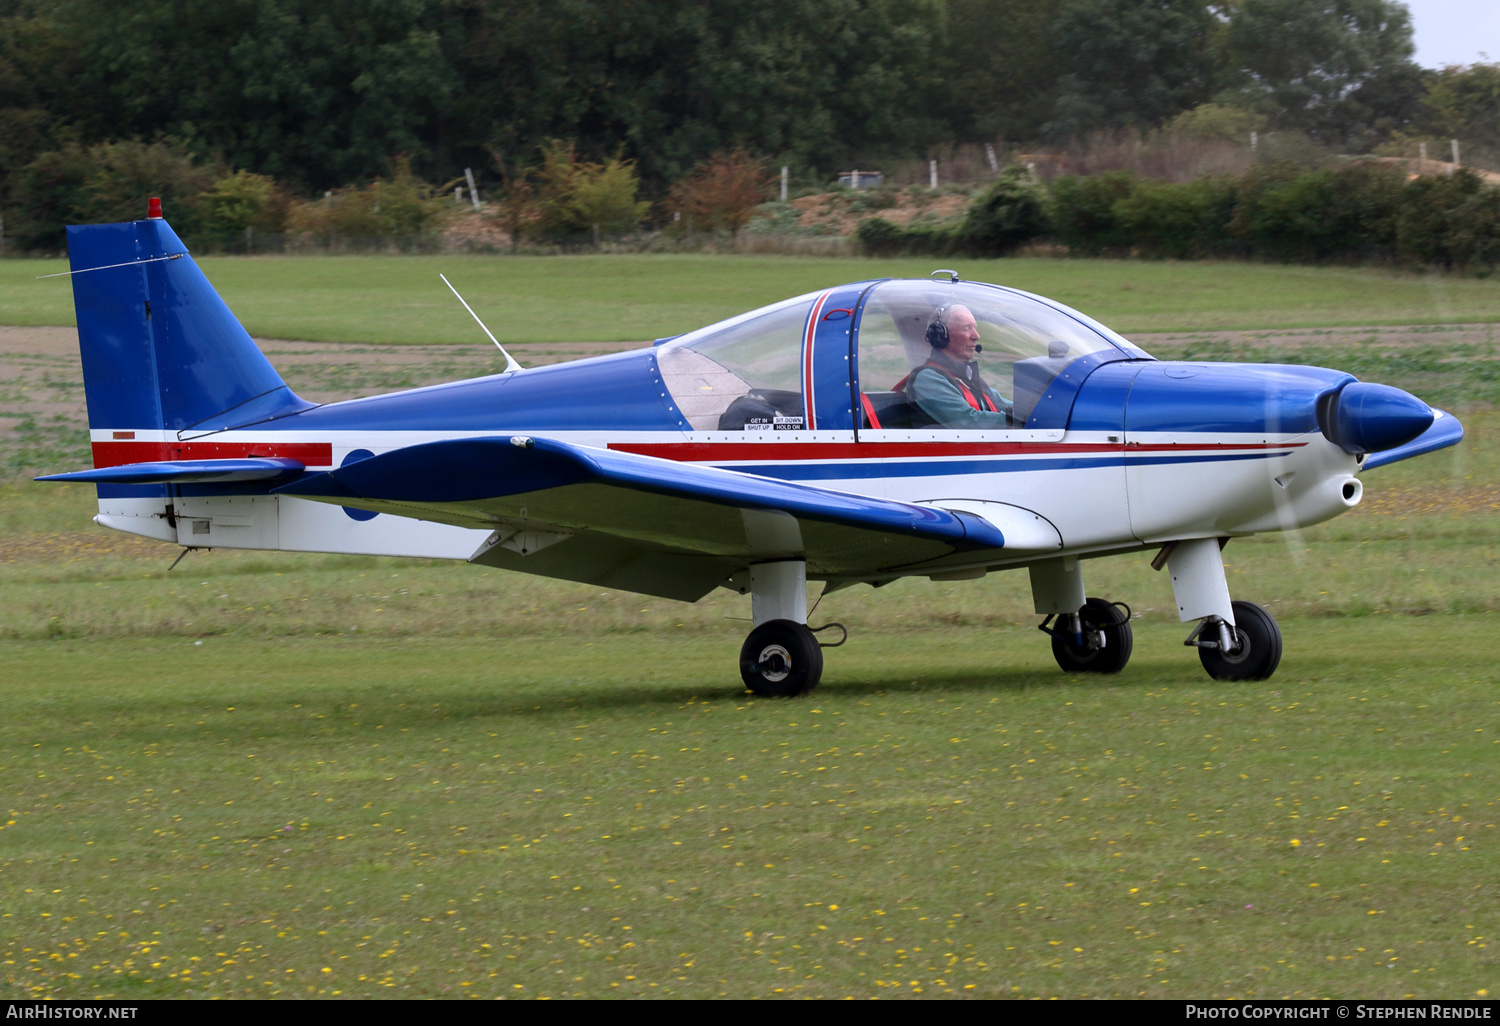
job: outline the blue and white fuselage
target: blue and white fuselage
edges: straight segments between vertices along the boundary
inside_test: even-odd
[[[443,557],[691,601],[722,585],[751,595],[756,625],[740,663],[747,685],[772,693],[798,693],[815,685],[822,655],[807,646],[805,582],[881,584],[906,575],[955,580],[1024,565],[1065,668],[1118,670],[1129,653],[1128,624],[1109,603],[1084,597],[1079,558],[1151,548],[1171,568],[1181,619],[1203,621],[1194,641],[1215,676],[1264,629],[1236,624],[1250,604],[1230,602],[1218,550],[1232,536],[1306,526],[1333,517],[1361,501],[1360,470],[1458,442],[1462,427],[1406,393],[1317,367],[1162,363],[1090,318],[1025,292],[956,280],[875,280],[812,293],[633,352],[320,406],[295,397],[224,306],[163,220],[68,229],[95,469],[52,478],[96,483],[100,524],[182,545]],[[986,431],[939,424],[904,385],[948,343],[934,325],[971,320],[985,348],[976,368],[1014,408]],[[1242,676],[1268,676],[1275,660],[1249,663]]]

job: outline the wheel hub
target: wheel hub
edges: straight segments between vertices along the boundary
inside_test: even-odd
[[[769,682],[779,682],[788,678],[791,668],[790,655],[786,648],[778,644],[772,644],[762,649],[754,669],[761,676]]]

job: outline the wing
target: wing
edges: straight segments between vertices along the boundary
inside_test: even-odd
[[[886,578],[958,552],[1003,549],[1006,538],[997,526],[972,512],[952,511],[655,458],[520,436],[499,436],[440,441],[397,450],[274,488],[275,493],[495,532],[473,562],[674,598],[697,599],[755,561],[792,557],[806,558],[810,576]]]

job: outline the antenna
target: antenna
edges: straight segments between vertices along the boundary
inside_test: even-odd
[[[524,369],[504,348],[484,324],[447,278],[441,272],[439,276],[484,332],[505,357],[507,364],[505,373],[518,372]]]

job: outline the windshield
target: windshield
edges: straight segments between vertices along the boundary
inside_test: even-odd
[[[973,283],[902,280],[883,283],[874,289],[861,311],[858,328],[859,388],[880,407],[891,407],[894,416],[883,419],[885,427],[976,426],[946,420],[944,414],[917,399],[924,386],[939,391],[947,379],[965,380],[953,393],[980,412],[982,423],[1023,425],[1052,380],[1073,361],[1096,352],[1126,350],[1132,357],[1146,355],[1103,327],[1025,293]],[[934,374],[933,367],[943,376],[931,379],[935,385],[912,384],[918,373]],[[991,405],[1001,412],[998,418],[984,416]]]

